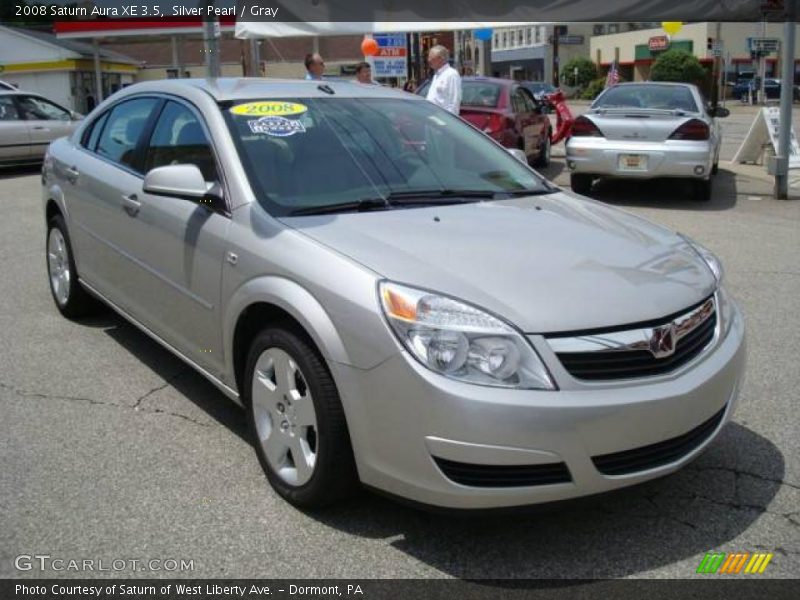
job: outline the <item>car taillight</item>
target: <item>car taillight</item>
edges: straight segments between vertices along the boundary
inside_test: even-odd
[[[488,119],[484,127],[484,132],[489,133],[496,133],[502,131],[505,127],[506,123],[506,119],[503,115],[499,114],[491,114]]]
[[[678,140],[690,140],[697,141],[708,140],[710,136],[710,130],[708,125],[704,122],[698,119],[691,119],[680,126],[670,135],[669,139]]]
[[[571,133],[572,136],[604,137],[602,133],[593,121],[584,116],[578,116],[572,124]]]

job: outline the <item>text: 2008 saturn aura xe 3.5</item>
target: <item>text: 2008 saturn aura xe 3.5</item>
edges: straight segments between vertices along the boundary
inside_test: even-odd
[[[97,107],[73,136],[52,143],[43,170],[49,279],[57,308],[68,317],[82,315],[101,299],[199,371],[246,410],[258,458],[277,493],[298,506],[318,506],[344,497],[361,484],[425,504],[453,508],[504,507],[564,499],[615,489],[671,473],[696,457],[718,434],[733,413],[745,356],[743,318],[723,286],[722,266],[710,252],[690,240],[640,218],[556,188],[481,132],[423,99],[384,88],[351,83],[221,79],[214,81],[178,80],[137,84],[119,92]]]

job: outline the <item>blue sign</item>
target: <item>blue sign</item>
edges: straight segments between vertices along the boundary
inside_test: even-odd
[[[389,33],[387,34],[374,34],[373,37],[378,45],[378,52],[373,58],[373,77],[407,77],[407,56],[406,33]]]

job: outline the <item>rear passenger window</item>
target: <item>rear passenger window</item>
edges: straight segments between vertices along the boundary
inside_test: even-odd
[[[19,114],[15,102],[11,96],[0,96],[0,121],[14,121],[19,120]]]
[[[83,137],[83,146],[89,150],[94,151],[97,145],[98,140],[109,114],[108,111],[92,123]]]
[[[134,167],[134,159],[135,149],[147,123],[148,117],[159,100],[151,98],[141,98],[124,102],[113,108],[100,135],[96,150],[98,154],[128,167]]]
[[[200,170],[207,182],[218,181],[216,165],[209,141],[201,123],[193,111],[184,105],[169,100],[162,111],[150,140],[146,161],[146,171],[157,167],[176,164],[195,164]]]

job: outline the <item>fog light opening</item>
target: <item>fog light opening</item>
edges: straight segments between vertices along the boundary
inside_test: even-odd
[[[576,166],[575,162],[573,161],[567,161],[567,166],[570,171],[575,170]]]
[[[701,165],[698,165],[694,167],[694,174],[699,176],[704,174],[705,170],[705,167]]]

